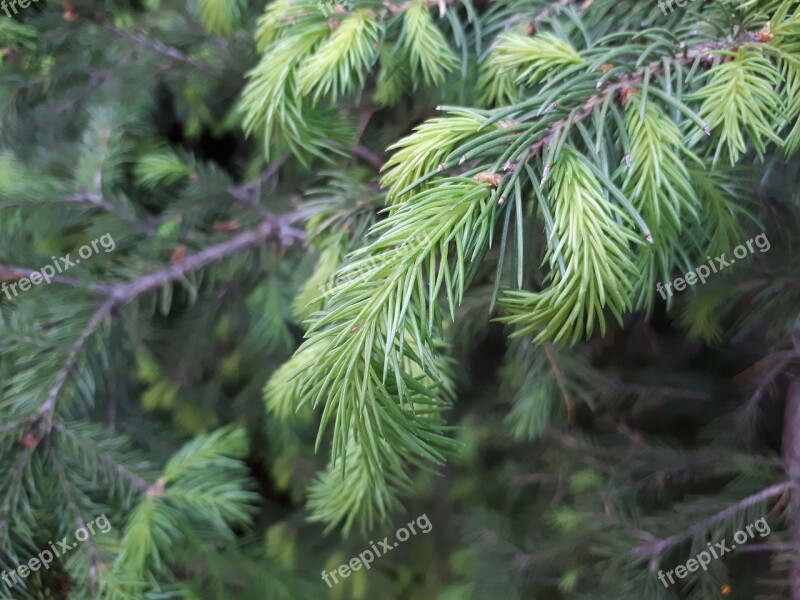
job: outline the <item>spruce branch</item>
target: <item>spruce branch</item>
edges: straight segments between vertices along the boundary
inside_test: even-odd
[[[110,23],[107,22],[102,25],[114,35],[131,41],[141,46],[178,62],[192,66],[207,75],[215,78],[220,76],[221,72],[217,67],[205,63],[187,55],[176,48],[168,45],[158,40],[151,39],[145,34],[122,29]],[[106,18],[102,15],[96,15],[96,19],[101,22]]]
[[[333,421],[333,456],[329,472],[348,473],[348,479],[326,477],[324,481],[332,506],[316,505],[316,514],[331,525],[341,520],[350,525],[353,514],[372,515],[372,511],[357,510],[364,498],[333,490],[335,480],[341,486],[351,479],[351,469],[357,468],[360,482],[370,490],[380,518],[385,518],[390,489],[399,487],[404,464],[441,463],[452,442],[442,435],[441,412],[447,408],[451,391],[441,383],[448,381],[434,336],[439,319],[438,297],[440,290],[446,298],[452,316],[472,275],[473,262],[485,252],[497,212],[489,185],[465,178],[452,178],[439,188],[418,193],[372,229],[377,238],[369,247],[355,252],[337,274],[344,282],[331,289],[330,310],[314,318],[297,356],[316,356],[315,367],[302,375],[301,399],[313,406],[324,405],[318,444],[327,425]],[[358,459],[357,467],[347,464]]]
[[[55,275],[49,278],[54,283],[74,288],[86,290],[90,290],[97,293],[104,293],[105,287],[99,284],[95,284],[62,275]],[[31,274],[39,269],[34,269],[0,264],[0,281],[17,281],[23,278],[28,278]]]
[[[127,466],[115,460],[107,452],[97,452],[94,448],[90,449],[100,462],[119,475],[124,479],[129,481],[139,493],[145,493],[149,486],[146,480]],[[76,434],[65,422],[59,419],[54,419],[52,426],[60,435],[68,439],[73,444],[86,447],[88,444],[86,438]]]
[[[383,167],[385,160],[383,159],[374,152],[362,144],[357,144],[353,147],[352,152],[353,156],[362,160],[373,167],[377,170],[380,171]]]
[[[302,219],[302,214],[278,216],[257,205],[256,195],[262,186],[272,179],[291,157],[288,153],[274,161],[267,167],[259,178],[237,186],[230,187],[227,192],[239,203],[258,213],[266,223],[272,223],[277,229],[277,236],[284,245],[290,245],[305,238],[305,233],[291,224]],[[51,200],[55,203],[87,203],[102,209],[126,221],[135,223],[150,234],[154,233],[152,227],[146,226],[120,210],[97,193],[83,191],[76,194]],[[92,291],[99,294],[108,295],[113,292],[113,286],[106,284],[88,282],[58,274],[50,277],[52,282],[79,289]],[[36,270],[18,266],[0,264],[0,281],[15,281],[28,276]],[[31,206],[30,202],[20,203],[20,206]],[[2,207],[8,207],[10,203],[3,203]]]
[[[80,528],[85,528],[85,523],[82,516],[83,511],[81,507],[72,485],[71,485],[61,462],[55,459],[54,466],[60,486],[66,500],[67,504],[72,510],[76,525]],[[89,576],[92,589],[94,591],[97,585],[97,564],[99,559],[96,545],[90,536],[85,542],[83,546],[89,556],[90,561]]]
[[[66,350],[66,357],[47,393],[44,403],[27,418],[4,426],[5,430],[13,429],[25,422],[34,422],[41,427],[40,435],[47,433],[51,427],[57,401],[68,379],[77,365],[87,343],[114,311],[187,275],[257,245],[271,238],[275,238],[288,245],[304,238],[304,232],[292,227],[290,215],[271,215],[257,227],[186,257],[178,263],[142,276],[133,281],[95,286],[94,290],[105,296],[77,338]]]
[[[252,208],[256,207],[261,212],[262,216],[266,217],[270,214],[257,206],[256,197],[260,189],[276,176],[280,170],[288,161],[291,157],[290,153],[286,153],[271,162],[258,178],[238,186],[229,188],[228,193],[239,202]]]
[[[55,381],[47,393],[46,399],[39,409],[33,413],[32,418],[37,421],[42,420],[43,427],[42,433],[46,433],[50,430],[57,400],[67,380],[72,373],[78,362],[86,344],[109,315],[114,307],[114,298],[108,298],[100,304],[99,308],[95,311],[78,337],[66,350],[66,359],[55,377]]]
[[[657,571],[660,557],[665,551],[689,538],[704,534],[712,525],[729,520],[740,511],[795,489],[798,485],[796,481],[788,481],[775,484],[761,490],[743,499],[708,518],[696,523],[684,530],[663,539],[657,539],[633,549],[629,554],[630,559],[646,559],[650,561],[649,565],[651,572]],[[651,534],[643,534],[647,537],[652,538]]]
[[[63,198],[62,201],[66,203],[89,204],[117,217],[133,225],[138,229],[146,233],[151,236],[155,234],[155,228],[151,225],[146,225],[137,219],[132,215],[122,210],[118,207],[105,199],[99,192],[90,192],[86,190],[82,190],[77,193]]]
[[[786,470],[791,482],[795,487],[791,496],[789,510],[791,516],[789,530],[792,549],[791,555],[793,560],[789,576],[792,600],[800,600],[800,516],[800,462],[800,377],[794,377],[789,384],[787,391],[782,447],[782,452]],[[800,350],[800,344],[796,344],[796,350]]]
[[[573,126],[583,122],[591,116],[596,108],[602,107],[609,99],[619,96],[624,92],[629,93],[642,85],[646,76],[652,78],[662,73],[664,68],[664,59],[650,61],[648,65],[636,68],[630,73],[620,76],[617,81],[613,81],[603,86],[602,91],[590,97],[567,117],[558,120],[551,125],[547,133],[531,145],[531,158],[539,155],[544,147],[552,144],[565,127]],[[687,51],[683,51],[670,57],[669,62],[680,64],[684,66],[690,65],[699,59],[707,59],[703,61],[707,66],[711,66],[712,53],[724,50],[735,44],[727,39],[703,43]],[[710,130],[706,124],[701,124],[706,134],[711,135]],[[754,40],[756,34],[749,34]]]
[[[712,134],[711,127],[681,100],[687,88],[696,90],[706,69],[713,78],[733,48],[755,55],[775,53],[763,34],[737,29],[731,36],[690,46],[652,30],[630,45],[619,45],[619,32],[581,52],[549,32],[529,39],[512,32],[502,32],[493,50],[495,75],[509,74],[512,85],[533,89],[527,100],[491,111],[441,106],[448,115],[427,121],[393,147],[381,183],[387,190],[388,218],[374,228],[379,240],[352,254],[340,275],[349,275],[312,319],[307,341],[295,357],[314,355],[323,368],[303,376],[299,392],[279,398],[283,410],[296,398],[324,405],[321,430],[334,421],[333,468],[347,457],[349,444],[382,489],[391,489],[377,467],[394,459],[382,444],[385,422],[400,431],[389,402],[415,404],[404,384],[397,386],[397,396],[369,401],[380,393],[373,386],[396,377],[400,385],[407,379],[401,360],[409,359],[427,377],[436,378],[426,347],[439,319],[431,320],[440,292],[453,314],[461,299],[464,280],[447,281],[448,260],[468,254],[456,242],[468,233],[451,233],[455,247],[442,246],[435,255],[411,253],[406,262],[396,253],[413,234],[429,231],[430,224],[416,220],[422,205],[449,196],[453,209],[455,181],[473,180],[488,185],[493,206],[513,206],[520,224],[526,216],[521,208],[529,189],[537,200],[546,235],[547,288],[537,294],[509,291],[502,303],[510,314],[501,320],[519,325],[514,335],[539,333],[535,340],[576,344],[582,334],[590,335],[595,325],[605,332],[606,309],[619,321],[633,306],[650,308],[652,289],[636,275],[643,271],[647,282],[690,260],[680,241],[688,222],[695,227],[706,196],[695,180],[715,163],[699,156],[697,148]],[[322,492],[315,495],[315,511],[319,518],[352,522],[347,508],[366,512],[346,497],[336,505],[321,506]],[[410,429],[395,445],[400,453],[438,458]],[[556,390],[564,394],[571,414],[570,398],[545,352],[542,363]],[[406,337],[419,339],[412,355],[403,352]],[[456,226],[440,213],[435,221],[444,231]],[[322,486],[329,497],[338,495],[329,477]],[[506,219],[500,251],[502,262],[509,226]],[[535,432],[543,416],[528,411]],[[750,130],[773,140],[760,126]],[[494,231],[479,240],[488,245]],[[437,274],[434,260],[446,266]],[[400,268],[383,268],[397,261]],[[688,169],[688,160],[700,168]]]
[[[0,550],[4,547],[7,537],[10,519],[18,503],[18,498],[22,488],[22,482],[30,461],[33,451],[33,447],[24,446],[21,452],[18,452],[17,461],[12,471],[4,493],[5,498],[0,510]]]

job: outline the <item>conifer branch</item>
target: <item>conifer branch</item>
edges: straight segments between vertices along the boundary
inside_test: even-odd
[[[55,275],[50,277],[51,282],[74,288],[94,291],[101,294],[105,289],[102,285],[90,283],[66,276],[62,275]],[[35,272],[39,269],[33,269],[16,266],[6,265],[0,264],[0,281],[16,281],[30,276],[32,272]]]
[[[191,273],[257,245],[271,238],[275,238],[285,245],[291,245],[295,242],[304,239],[305,233],[290,224],[292,216],[290,214],[278,215],[273,214],[254,229],[242,233],[226,241],[216,244],[187,257],[175,264],[143,276],[131,282],[109,285],[106,292],[112,304],[112,309],[123,306],[142,296],[152,292],[167,284],[178,280]]]
[[[5,488],[5,500],[0,510],[0,550],[4,546],[8,528],[9,520],[16,504],[17,497],[22,484],[22,479],[30,462],[33,448],[28,447],[24,447],[17,457],[17,463]]]
[[[137,33],[121,29],[110,23],[105,23],[104,26],[108,31],[115,35],[136,43],[143,47],[176,61],[192,66],[207,75],[214,77],[219,77],[221,73],[217,68],[187,55],[176,48],[157,40],[153,40],[143,33]],[[98,18],[103,19],[102,15]]]
[[[56,460],[54,465],[61,487],[61,489],[68,504],[72,509],[76,524],[80,528],[85,528],[85,523],[81,515],[82,511],[79,504],[72,487],[64,470],[62,463]],[[85,541],[84,546],[90,558],[90,564],[89,575],[92,589],[95,590],[97,583],[97,568],[98,554],[96,546],[90,535]]]
[[[603,105],[608,98],[636,88],[642,84],[647,73],[652,77],[662,73],[664,68],[663,59],[651,61],[648,65],[637,68],[631,73],[622,76],[615,82],[606,85],[600,93],[593,95],[580,106],[570,117],[566,117],[557,121],[551,125],[547,133],[530,146],[531,153],[530,157],[538,156],[545,145],[550,145],[565,126],[573,126],[584,121],[593,114],[595,108]],[[729,40],[719,40],[703,43],[693,48],[671,57],[671,61],[685,66],[690,65],[699,58],[707,57],[709,60],[706,64],[710,66],[711,53],[729,48],[739,43]],[[748,32],[746,36],[749,41],[756,41],[756,34]],[[711,134],[706,127],[706,135]]]
[[[153,227],[144,224],[132,215],[125,212],[104,198],[100,193],[82,190],[77,193],[63,198],[60,201],[67,203],[84,203],[92,205],[133,225],[141,231],[149,235],[153,235],[155,231]]]
[[[66,382],[79,360],[85,345],[110,314],[114,306],[114,297],[106,298],[94,313],[75,341],[66,350],[67,355],[61,368],[56,374],[55,381],[49,391],[42,406],[33,414],[37,419],[43,419],[43,432],[49,432],[52,425],[52,420],[58,397]]]
[[[792,596],[792,600],[800,600],[800,492],[797,491],[800,487],[800,377],[794,377],[788,386],[784,419],[784,426],[782,444],[782,450],[786,471],[792,484],[797,487],[791,495],[788,513],[792,516],[789,522],[789,528],[793,559],[789,577]]]
[[[573,422],[575,411],[575,404],[570,393],[562,372],[555,358],[552,344],[546,343],[543,346],[544,351],[551,368],[551,371],[557,383],[565,402],[567,410],[567,422]]]
[[[663,539],[654,541],[636,548],[629,553],[629,558],[650,560],[650,570],[654,573],[658,568],[658,562],[661,555],[670,548],[691,537],[701,535],[711,526],[717,523],[723,522],[735,516],[738,512],[782,494],[798,486],[797,481],[788,481],[770,486],[737,502],[712,516],[697,523],[682,531]],[[645,534],[650,538],[650,534]]]
[[[254,195],[275,176],[291,157],[290,153],[285,153],[272,161],[262,173],[259,178],[241,185],[229,188],[228,193],[239,202],[252,208],[255,208],[261,212],[262,216],[267,216],[270,214],[262,209],[258,206]]]
[[[113,459],[106,453],[97,453],[98,460],[112,469],[122,477],[132,483],[138,492],[145,493],[149,486],[146,480],[125,465]],[[64,422],[59,419],[54,419],[52,426],[61,435],[70,439],[73,444],[85,444],[84,438],[74,433]]]
[[[358,144],[353,147],[352,152],[353,156],[362,160],[373,167],[378,171],[381,170],[385,162],[382,158],[365,146],[361,144]]]
[[[65,384],[77,365],[87,343],[113,311],[172,282],[182,279],[187,275],[263,242],[274,237],[286,246],[305,238],[305,233],[291,225],[292,215],[269,215],[257,228],[242,233],[233,238],[209,247],[170,266],[150,273],[130,282],[87,286],[80,282],[69,280],[64,283],[78,287],[86,287],[104,295],[104,300],[93,313],[78,337],[66,350],[66,357],[41,407],[26,418],[5,424],[0,428],[0,432],[12,430],[27,422],[39,422],[42,426],[41,435],[50,430],[57,400]],[[5,275],[11,274],[16,277],[21,271],[7,268]]]
[[[93,314],[79,336],[69,347],[66,351],[67,358],[56,375],[54,383],[48,392],[44,404],[32,415],[37,419],[43,419],[43,432],[49,432],[58,397],[77,364],[85,346],[95,332],[109,315],[114,307],[114,300],[112,296],[105,300]]]

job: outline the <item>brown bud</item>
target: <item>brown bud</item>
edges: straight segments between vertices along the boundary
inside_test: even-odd
[[[186,245],[180,244],[173,249],[170,258],[170,263],[175,264],[182,262],[185,258],[187,251]]]
[[[474,176],[474,179],[479,182],[488,184],[495,188],[499,185],[502,180],[502,175],[497,173],[485,172],[481,172]]]
[[[213,229],[218,232],[228,232],[237,230],[240,228],[240,224],[234,220],[218,220],[213,223]]]
[[[21,446],[28,450],[33,450],[38,444],[40,440],[38,436],[31,432],[26,432],[22,438],[19,442]]]
[[[765,43],[770,42],[774,39],[774,35],[771,31],[771,24],[768,20],[760,31],[756,35],[757,39],[761,42]]]
[[[627,86],[622,89],[620,93],[621,98],[623,106],[626,106],[629,100],[630,96],[637,92],[636,88],[631,86]]]
[[[165,482],[163,478],[159,477],[146,491],[146,496],[149,498],[158,497],[162,496],[165,489]]]
[[[63,17],[65,21],[72,22],[78,19],[78,14],[75,10],[72,4],[69,0],[62,0]]]

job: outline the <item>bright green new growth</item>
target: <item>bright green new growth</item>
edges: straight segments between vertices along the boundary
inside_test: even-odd
[[[262,61],[249,74],[250,80],[243,93],[241,106],[246,134],[261,134],[267,156],[283,145],[305,163],[313,157],[331,162],[330,150],[340,153],[352,132],[330,108],[319,108],[320,104],[341,103],[342,97],[361,93],[372,68],[380,56],[381,67],[375,101],[388,105],[394,104],[400,95],[410,91],[405,84],[418,78],[431,85],[443,85],[447,72],[454,70],[458,62],[445,37],[433,21],[428,5],[420,0],[414,0],[397,16],[394,7],[377,9],[369,2],[356,2],[352,10],[341,9],[328,16],[322,3],[286,0],[278,0],[267,7],[255,34],[257,47],[263,55]]]
[[[553,34],[545,33],[533,37],[529,37],[516,33],[508,33],[500,36],[490,56],[488,63],[487,77],[511,71],[514,83],[532,86],[540,82],[555,69],[565,69],[570,66],[584,64],[584,60],[567,42]]]
[[[321,354],[306,369],[298,396],[316,406],[325,403],[320,437],[326,425],[333,420],[333,453],[341,469],[359,468],[376,478],[396,462],[443,461],[444,451],[452,445],[444,435],[441,412],[449,406],[450,394],[441,383],[445,378],[434,333],[439,323],[438,294],[444,290],[451,312],[460,302],[474,266],[487,245],[496,213],[496,203],[491,199],[487,186],[469,179],[444,179],[438,188],[422,192],[402,204],[373,230],[378,239],[359,252],[337,273],[348,282],[335,288],[329,310],[313,318],[307,340],[298,351],[298,357],[321,347]],[[365,464],[358,466],[349,465],[346,450],[348,442],[358,448],[357,458]]]
[[[454,70],[458,66],[458,62],[442,33],[433,23],[428,6],[424,0],[413,0],[410,7],[403,13],[403,25],[402,32],[398,40],[398,44],[405,52],[410,66],[412,79],[416,80],[420,74],[425,83],[436,85],[444,83],[446,72]]]
[[[423,185],[426,176],[446,166],[454,166],[452,153],[456,147],[477,136],[481,130],[492,131],[501,131],[497,124],[485,128],[486,118],[466,111],[452,111],[448,117],[430,119],[415,129],[416,131],[388,148],[395,152],[383,167],[384,174],[380,184],[387,189],[387,203],[393,204],[410,198],[414,191],[429,188],[431,184]]]
[[[499,35],[484,66],[479,85],[482,90],[481,103],[490,106],[514,104],[521,101],[525,94],[525,89],[538,83],[555,71],[569,72],[570,68],[584,63],[583,57],[565,40],[551,33],[544,33],[531,37],[517,33],[510,32]]]
[[[702,170],[703,162],[689,150],[677,125],[653,102],[644,103],[638,93],[630,97],[625,116],[626,131],[630,141],[630,149],[625,159],[631,164],[619,167],[625,174],[622,190],[645,221],[657,234],[651,247],[644,249],[639,259],[637,271],[640,275],[637,279],[636,304],[651,312],[654,300],[653,281],[669,281],[671,272],[676,268],[684,269],[690,262],[682,243],[681,235],[685,227],[699,222],[699,201],[685,161],[691,161]]]
[[[358,87],[363,86],[365,73],[371,66],[375,59],[380,33],[379,25],[368,11],[360,11],[343,19],[330,36],[316,51],[300,70],[298,76],[298,91],[303,96],[312,94],[315,103],[323,96],[330,96],[331,101],[335,101],[339,96],[351,93]]]
[[[241,19],[243,4],[243,0],[198,0],[198,8],[208,31],[215,34],[222,35],[230,35]]]
[[[450,446],[442,413],[449,408],[437,339],[447,332],[438,303],[445,302],[452,320],[469,284],[478,278],[491,290],[490,310],[500,305],[499,321],[515,326],[508,333],[541,344],[571,345],[609,329],[608,316],[620,324],[632,309],[651,313],[658,298],[655,286],[713,253],[729,251],[738,242],[751,215],[740,192],[740,173],[719,164],[723,152],[733,166],[763,157],[769,144],[798,147],[800,19],[791,1],[710,6],[706,17],[718,25],[734,12],[747,26],[717,37],[711,27],[691,34],[697,15],[688,10],[678,38],[655,24],[656,12],[634,11],[621,28],[592,38],[581,24],[598,6],[570,7],[568,20],[556,10],[536,14],[502,2],[488,11],[481,29],[472,8],[445,7],[455,43],[449,45],[425,3],[416,0],[371,17],[358,3],[338,16],[333,33],[324,34],[317,18],[303,14],[287,34],[273,14],[292,11],[290,1],[271,6],[257,38],[268,62],[289,51],[283,40],[317,31],[319,37],[293,50],[285,81],[303,81],[292,93],[313,96],[314,103],[369,89],[369,68],[377,59],[376,100],[387,107],[402,100],[406,78],[436,86],[444,96],[460,60],[478,61],[480,84],[462,93],[467,104],[495,106],[487,109],[448,106],[388,148],[393,153],[383,167],[386,213],[366,237],[352,236],[363,247],[343,257],[345,235],[316,242],[321,262],[312,280],[326,289],[314,299],[312,284],[303,288],[296,310],[308,318],[307,340],[294,357],[296,385],[290,396],[267,393],[272,407],[285,415],[290,404],[322,406],[320,436],[333,424],[331,465],[311,495],[316,517],[330,525],[371,525],[394,507],[395,494],[407,484],[407,463],[422,467],[443,461]],[[245,96],[248,124],[271,123],[291,107],[289,93],[264,103],[257,70]],[[535,437],[553,410],[527,403],[516,434]],[[589,398],[580,385],[572,391],[554,382],[565,398]],[[299,152],[318,147],[320,135],[307,135]],[[313,82],[310,65],[324,65],[329,71]],[[539,356],[539,371],[558,359]],[[378,50],[362,41],[377,36]],[[466,51],[458,60],[452,46]]]
[[[722,152],[727,149],[730,164],[734,165],[747,150],[745,136],[751,142],[759,157],[763,156],[766,149],[765,139],[781,146],[782,140],[774,131],[782,120],[783,106],[780,96],[776,93],[780,80],[780,75],[771,61],[760,53],[759,49],[748,49],[744,46],[736,53],[730,52],[723,55],[727,59],[708,73],[710,81],[692,97],[702,101],[699,114],[713,131],[722,128],[714,162],[718,160]]]
[[[540,207],[543,214],[552,215],[552,224],[549,228],[547,260],[550,266],[549,285],[544,291],[534,294],[522,291],[509,291],[502,302],[509,314],[503,321],[522,326],[514,335],[526,335],[537,331],[536,341],[550,340],[575,343],[585,334],[591,335],[596,320],[602,336],[606,329],[604,310],[608,309],[620,323],[631,302],[630,298],[636,271],[631,249],[641,242],[634,233],[628,216],[606,200],[602,185],[581,156],[568,149],[561,156],[549,175],[550,189],[540,195]]]

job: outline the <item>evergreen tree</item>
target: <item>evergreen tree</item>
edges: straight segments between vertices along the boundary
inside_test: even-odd
[[[800,148],[800,3],[795,0],[722,0],[684,3],[607,0],[246,1],[242,0],[41,0],[25,7],[17,0],[0,19],[0,284],[0,568],[11,571],[103,516],[112,526],[1,591],[9,598],[402,598],[439,600],[513,598],[639,599],[800,598],[800,292],[800,263],[792,241],[799,225],[797,152]],[[346,577],[338,567],[420,514],[433,526]],[[735,539],[738,548],[695,569],[678,568],[717,544]]]

